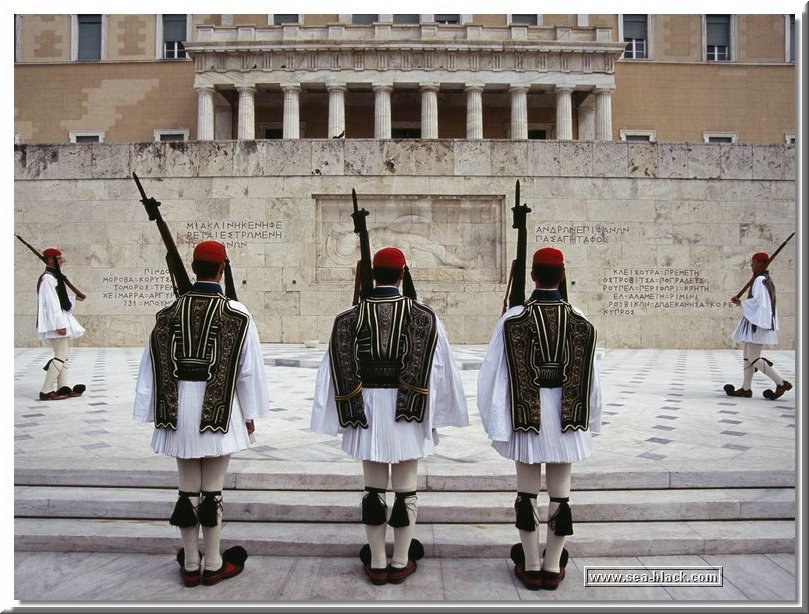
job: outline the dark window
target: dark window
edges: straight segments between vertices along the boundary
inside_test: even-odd
[[[789,62],[795,62],[795,14],[790,15],[789,28]]]
[[[730,60],[730,15],[706,15],[706,36],[707,40],[706,57],[708,61],[723,61]]]
[[[184,133],[161,133],[159,136],[159,140],[162,142],[177,141],[185,141],[185,137]]]
[[[460,24],[460,14],[434,14],[434,22],[441,24]]]
[[[537,25],[538,22],[536,14],[511,14],[511,24],[532,25]]]
[[[77,135],[75,138],[75,143],[99,143],[101,138],[97,135]]]
[[[421,138],[421,128],[391,128],[391,139],[416,139]]]
[[[283,128],[264,128],[264,137],[262,138],[269,139],[283,139]]]
[[[379,21],[378,14],[352,14],[352,23],[354,24],[369,25]]]
[[[102,16],[99,14],[91,15],[78,15],[78,60],[101,60],[101,32]]]
[[[186,53],[182,42],[186,40],[186,29],[187,19],[185,14],[167,14],[162,16],[163,25],[164,59],[175,59],[186,58]]]
[[[273,25],[291,24],[295,24],[299,23],[299,14],[273,14]]]
[[[628,134],[624,137],[626,142],[650,142],[650,136],[643,134]]]
[[[541,128],[543,129],[528,129],[528,134],[527,138],[530,140],[544,140],[548,139],[547,129]]]
[[[708,143],[733,143],[733,138],[729,136],[708,136]]]
[[[623,16],[623,34],[626,45],[623,57],[626,59],[639,59],[648,57],[647,52],[648,29],[647,24],[647,15],[641,14],[629,14]]]
[[[420,14],[393,14],[393,24],[420,24]]]

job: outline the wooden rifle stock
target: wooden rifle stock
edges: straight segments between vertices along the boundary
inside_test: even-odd
[[[373,289],[372,264],[369,238],[365,218],[369,215],[366,209],[359,209],[355,190],[352,187],[353,214],[351,214],[354,224],[354,232],[359,235],[361,255],[356,267],[354,293],[352,305],[356,305],[363,299],[368,297]]]
[[[86,299],[86,295],[73,285],[64,274],[62,274],[60,269],[57,268],[58,272],[65,284],[67,286],[72,290],[78,299],[82,301]],[[47,266],[47,260],[38,250],[28,243],[19,235],[15,233],[15,237],[23,243],[27,247]]]
[[[787,238],[770,256],[765,266],[765,270],[769,265],[786,245],[796,233],[792,232]],[[734,298],[739,299],[750,286],[751,286],[755,279],[756,275],[754,274],[751,278],[740,291],[736,294]]]
[[[525,289],[527,246],[526,215],[532,211],[526,204],[520,204],[520,183],[517,179],[515,191],[515,204],[513,208],[513,228],[518,230],[517,250],[516,257],[513,261],[507,287],[508,308],[524,304],[525,300]],[[503,314],[507,310],[506,299],[504,297]]]
[[[132,175],[135,181],[141,196],[141,201],[145,208],[150,221],[155,221],[166,248],[166,260],[175,296],[183,294],[191,290],[192,285],[171,233],[163,219],[158,209],[160,202],[151,197],[147,197],[136,173],[133,171]]]

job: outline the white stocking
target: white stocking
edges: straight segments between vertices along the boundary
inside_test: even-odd
[[[186,492],[200,493],[201,485],[201,464],[200,459],[186,459],[176,458],[179,480],[179,490]],[[180,528],[180,532],[184,549],[184,568],[189,571],[196,571],[200,566],[199,543],[199,523],[192,527]],[[199,497],[188,497],[194,509],[198,506]]]
[[[230,455],[218,457],[207,457],[201,459],[201,492],[222,492]],[[222,564],[220,549],[220,539],[222,528],[222,512],[221,507],[217,510],[217,522],[215,526],[211,527],[202,526],[202,531],[204,542],[204,568],[209,571],[215,571],[221,568]],[[218,499],[221,501],[221,494]]]
[[[416,495],[405,497],[405,503],[409,520],[409,525],[404,527],[394,527],[394,547],[391,565],[398,568],[404,568],[408,565],[410,544],[415,527],[417,515],[417,499]],[[417,479],[418,459],[413,459],[391,465],[391,475],[392,489],[397,493],[404,493],[415,492],[417,488]]]
[[[537,495],[541,486],[541,464],[527,464],[516,461],[517,488],[518,492],[527,493]],[[523,547],[525,560],[523,568],[527,571],[535,571],[540,570],[540,554],[537,530],[531,531],[518,529],[520,540]],[[535,519],[538,518],[536,498],[531,498],[531,502]]]
[[[565,498],[570,496],[571,468],[571,463],[546,463],[546,480],[548,496]],[[556,535],[550,524],[547,529],[546,542],[546,549],[542,567],[545,571],[560,572],[560,559],[566,539],[566,535]],[[552,517],[559,507],[561,503],[549,501],[548,518]]]
[[[365,524],[365,530],[371,552],[371,569],[382,569],[387,567],[387,555],[385,546],[386,534],[386,524],[384,523],[377,525]],[[363,461],[362,463],[365,486],[379,489],[387,490],[389,481],[389,464],[370,461]]]

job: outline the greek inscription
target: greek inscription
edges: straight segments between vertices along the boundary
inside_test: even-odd
[[[174,301],[174,292],[168,270],[167,268],[146,268],[136,274],[114,274],[102,277],[101,281],[102,285],[101,296],[104,301],[112,302],[115,306],[130,310],[140,308],[161,308]]]
[[[622,238],[629,233],[629,225],[604,224],[602,223],[588,224],[566,223],[562,224],[538,224],[535,233],[535,242],[545,244],[588,245],[610,243],[612,239]]]
[[[225,244],[226,248],[237,248],[246,247],[249,242],[282,242],[284,238],[284,221],[233,220],[202,222],[186,222],[186,239],[192,244],[207,240],[215,240]]]

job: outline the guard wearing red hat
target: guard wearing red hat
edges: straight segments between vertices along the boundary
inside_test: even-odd
[[[477,393],[480,416],[494,448],[500,455],[515,462],[517,482],[515,513],[520,542],[512,547],[515,575],[529,589],[555,590],[564,577],[569,552],[565,549],[566,536],[573,534],[570,501],[571,465],[592,455],[591,434],[601,432],[601,397],[595,353],[596,331],[580,312],[565,300],[559,289],[565,278],[564,256],[558,248],[544,247],[533,254],[531,275],[536,287],[525,304],[511,307],[497,323],[480,370]],[[544,463],[549,501],[544,550],[539,544],[537,497]]]
[[[733,296],[730,301],[742,308],[742,316],[738,325],[732,334],[732,340],[743,343],[743,382],[741,387],[737,388],[732,384],[726,384],[723,389],[728,396],[752,398],[752,382],[754,373],[758,371],[770,378],[775,383],[775,390],[768,389],[763,392],[764,397],[771,400],[779,398],[787,391],[792,389],[793,385],[782,377],[773,367],[773,362],[761,355],[763,345],[774,345],[778,343],[778,317],[776,307],[776,293],[774,284],[767,269],[770,259],[766,252],[756,252],[751,258],[751,268],[755,279],[749,289],[747,298],[743,301]]]
[[[72,387],[67,385],[69,346],[69,340],[83,335],[85,330],[73,315],[73,304],[68,295],[64,277],[60,271],[63,260],[62,252],[56,248],[46,248],[42,254],[46,264],[45,270],[39,278],[37,284],[38,307],[37,318],[37,336],[40,341],[47,341],[53,349],[53,356],[45,366],[46,374],[42,388],[39,394],[39,399],[44,401],[65,399],[82,395],[86,388],[85,384],[77,384]],[[78,301],[84,298],[75,297]]]
[[[375,286],[370,296],[336,318],[329,346],[318,371],[311,423],[314,432],[336,435],[342,432],[342,447],[345,452],[362,462],[365,492],[362,502],[362,518],[368,542],[359,552],[366,575],[373,584],[400,583],[415,571],[423,550],[419,541],[413,537],[417,512],[417,460],[433,454],[437,440],[434,428],[445,426],[464,426],[468,424],[466,398],[444,327],[431,309],[415,300],[415,292],[403,252],[394,246],[378,250],[372,261]],[[393,527],[394,547],[389,565],[386,552],[386,523]],[[394,502],[388,518],[386,496],[389,482],[394,492]]]
[[[269,411],[263,358],[258,334],[253,318],[244,305],[225,296],[220,285],[223,275],[230,276],[225,245],[215,241],[203,241],[194,248],[192,267],[197,279],[191,290],[157,314],[155,326],[144,350],[137,386],[133,419],[142,422],[153,422],[155,427],[151,443],[154,452],[176,457],[180,493],[169,523],[179,528],[183,544],[177,558],[184,586],[211,585],[240,574],[248,554],[242,546],[234,546],[220,553],[223,512],[223,487],[230,456],[250,446],[257,417],[267,415]],[[200,528],[204,544],[200,548]]]

